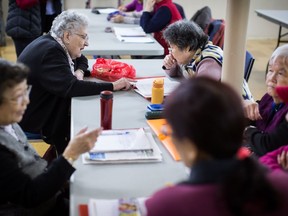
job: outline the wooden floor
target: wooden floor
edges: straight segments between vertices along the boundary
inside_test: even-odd
[[[251,52],[255,59],[255,61],[249,81],[249,85],[252,93],[255,99],[260,99],[262,95],[266,92],[265,79],[265,72],[267,63],[270,56],[275,48],[276,44],[276,40],[248,40],[247,43],[247,50]],[[2,57],[8,60],[12,61],[16,61],[16,56],[13,41],[9,38],[7,38],[7,46],[3,47],[0,47],[0,53]]]

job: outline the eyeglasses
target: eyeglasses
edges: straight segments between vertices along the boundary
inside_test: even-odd
[[[17,103],[19,105],[21,105],[22,104],[24,100],[28,98],[29,100],[29,95],[31,91],[32,87],[31,85],[28,85],[26,90],[20,95],[14,98],[10,99],[10,101]]]
[[[82,35],[84,34],[73,33],[76,35],[77,35],[83,39],[83,40],[88,41],[89,37],[88,38],[88,34]]]

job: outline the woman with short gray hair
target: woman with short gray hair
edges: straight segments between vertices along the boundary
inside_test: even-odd
[[[112,83],[101,83],[84,81],[83,76],[90,76],[90,72],[88,69],[88,60],[80,53],[88,44],[88,19],[83,15],[73,11],[65,11],[56,17],[52,25],[50,34],[44,35],[40,37],[27,46],[20,56],[18,60],[30,67],[31,73],[28,79],[28,83],[33,86],[30,96],[30,103],[24,116],[20,124],[26,134],[32,135],[39,134],[44,138],[46,142],[56,146],[57,151],[61,154],[67,145],[70,139],[70,106],[72,97],[81,96],[97,95],[104,90],[116,91],[117,90],[128,90],[131,86],[127,79],[122,78]]]

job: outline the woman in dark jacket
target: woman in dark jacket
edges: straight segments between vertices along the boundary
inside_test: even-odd
[[[41,35],[41,22],[40,7],[39,3],[36,4],[28,8],[22,9],[17,5],[16,0],[9,0],[9,6],[7,19],[6,26],[6,32],[8,36],[12,37],[15,46],[17,57],[21,54],[25,47],[35,39]]]

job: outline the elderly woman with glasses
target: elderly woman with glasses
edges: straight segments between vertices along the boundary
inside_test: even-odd
[[[39,156],[33,148],[28,142],[26,137],[22,130],[17,123],[21,120],[29,102],[29,87],[27,84],[28,68],[21,64],[14,64],[0,58],[0,156],[0,215],[9,215],[13,216],[18,215],[41,216],[56,215],[69,216],[69,206],[67,200],[61,191],[66,184],[75,169],[72,165],[73,161],[77,159],[79,155],[88,151],[94,146],[101,129],[97,129],[87,132],[87,128],[81,130],[77,136],[71,140],[61,156],[56,159],[47,168],[47,162]]]
[[[87,32],[88,20],[84,15],[71,11],[65,11],[58,15],[54,20],[49,34],[41,36],[36,40],[29,44],[19,57],[18,61],[23,63],[29,67],[31,72],[28,78],[28,83],[33,86],[30,96],[30,103],[24,116],[20,124],[24,131],[30,134],[41,134],[45,141],[56,146],[58,153],[62,153],[66,146],[70,138],[70,106],[72,97],[83,96],[96,95],[105,90],[115,91],[118,90],[126,90],[130,89],[130,83],[124,78],[118,80],[112,83],[102,83],[83,81],[83,76],[89,76],[90,72],[87,70],[88,66],[88,60],[80,53],[88,44],[88,36]]]

